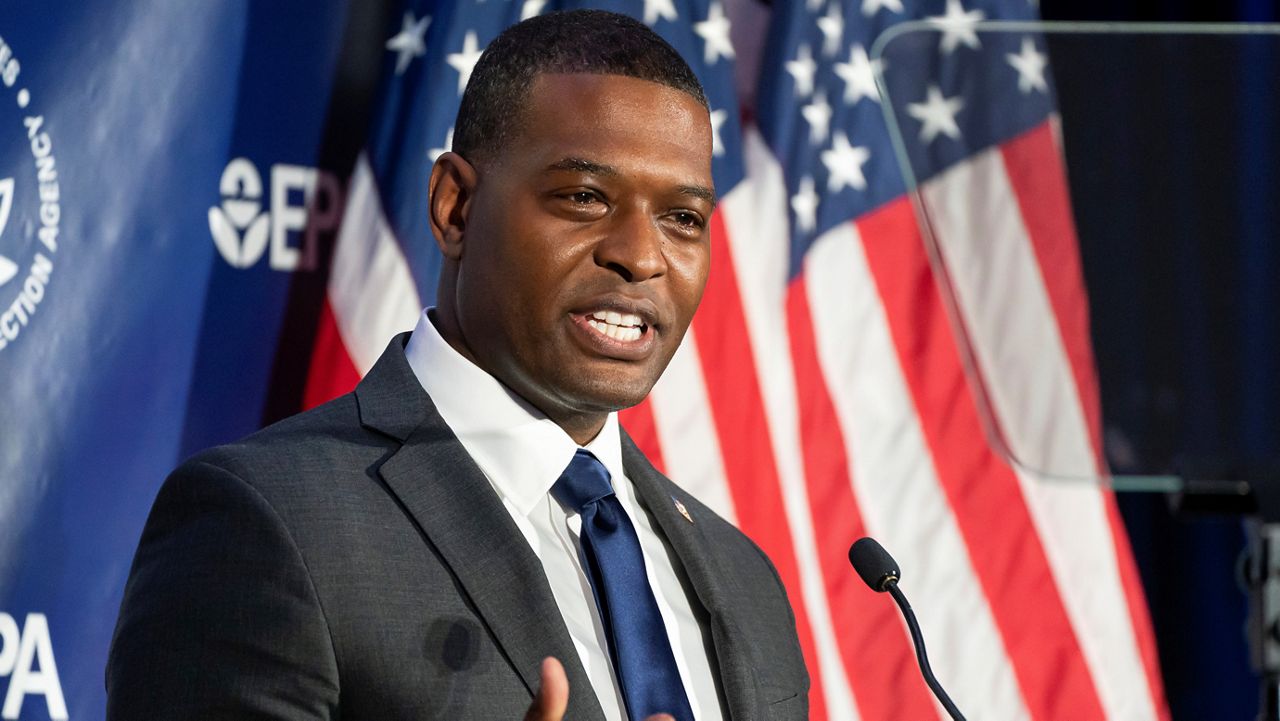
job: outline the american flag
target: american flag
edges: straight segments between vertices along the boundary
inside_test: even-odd
[[[643,404],[624,413],[622,422],[656,465],[754,538],[772,558],[790,594],[811,678],[812,719],[930,719],[944,716],[918,675],[908,634],[889,599],[872,594],[850,571],[845,551],[860,535],[875,535],[896,555],[929,643],[933,667],[960,707],[979,719],[1167,719],[1152,633],[1128,543],[1113,497],[1097,484],[1049,484],[996,450],[1003,444],[1084,477],[1100,474],[1100,413],[1089,339],[1087,307],[1066,187],[1045,42],[1033,33],[997,36],[978,32],[981,19],[1033,20],[1037,11],[1024,0],[793,0],[749,15],[768,19],[754,99],[747,108],[736,90],[730,16],[721,0],[635,0],[607,5],[643,20],[679,49],[707,89],[715,135],[713,170],[720,202],[712,221],[712,276],[693,326],[662,380]],[[312,405],[351,389],[396,332],[411,329],[422,306],[433,302],[438,261],[427,225],[426,184],[432,160],[449,147],[458,100],[479,54],[502,28],[524,17],[577,4],[462,0],[409,3],[387,38],[380,110],[353,177],[309,375],[307,402]],[[933,234],[922,233],[892,147],[875,80],[874,39],[891,25],[929,18],[895,56],[889,92]]]

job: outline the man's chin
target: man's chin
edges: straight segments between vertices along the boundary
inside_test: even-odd
[[[645,399],[670,360],[666,355],[649,358],[645,363],[629,362],[577,353],[563,353],[552,357],[542,357],[534,364],[494,369],[493,374],[523,399],[557,422],[570,421],[574,417],[599,416],[633,407]]]
[[[640,404],[647,396],[652,387],[652,383],[637,386],[625,385],[614,385],[596,386],[582,389],[577,395],[579,402],[578,406],[585,409],[589,408],[598,412],[614,412],[624,410]]]
[[[618,411],[635,406],[646,398],[656,381],[656,377],[651,377],[647,374],[641,375],[611,373],[607,374],[584,373],[564,379],[561,389],[561,397],[568,401],[567,405],[587,413],[605,413]]]

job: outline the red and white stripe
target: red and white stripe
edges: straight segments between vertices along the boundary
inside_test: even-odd
[[[336,240],[327,288],[327,296],[321,312],[304,398],[304,406],[312,407],[353,389],[356,383],[373,365],[393,335],[413,328],[422,309],[422,304],[408,265],[383,210],[375,178],[367,157],[362,153],[358,158],[350,181],[343,219]]]
[[[924,194],[961,315],[998,429],[1017,462],[1012,469],[1035,531],[1043,544],[1046,561],[1087,668],[1107,670],[1091,675],[1105,718],[1155,718],[1155,706],[1112,537],[1123,533],[1107,510],[1111,499],[1092,480],[1098,476],[1097,418],[1085,414],[1081,378],[1092,393],[1092,368],[1081,364],[1089,355],[1087,327],[1076,326],[1070,334],[1055,321],[1059,314],[1078,314],[1086,304],[1073,236],[1063,185],[1049,183],[1044,168],[1053,169],[1058,156],[1052,125],[1047,123],[999,149],[983,153],[932,181]]]
[[[725,194],[712,221],[712,279],[686,341],[647,402],[623,414],[624,423],[657,465],[746,531],[770,554],[792,598],[800,640],[813,677],[812,719],[940,719],[944,717],[918,675],[908,635],[889,599],[870,593],[851,573],[844,553],[861,534],[878,536],[904,567],[903,588],[914,598],[936,671],[961,707],[986,720],[1167,719],[1146,609],[1113,497],[1096,483],[1053,483],[1033,472],[1038,464],[1092,479],[1100,469],[1098,400],[1089,344],[1087,308],[1054,127],[1050,122],[999,148],[991,149],[942,174],[922,189],[946,275],[937,274],[908,198],[900,198],[819,238],[795,278],[788,278],[787,198],[781,171],[757,133],[748,127],[744,140],[748,179]],[[421,306],[405,260],[385,220],[367,163],[362,160],[352,181],[308,392],[309,400],[350,389],[396,331],[412,327]],[[996,432],[1024,463],[1014,464],[995,450],[986,429]]]

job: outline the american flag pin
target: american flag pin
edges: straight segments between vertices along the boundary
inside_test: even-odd
[[[676,509],[685,519],[693,524],[693,520],[684,504],[679,499],[672,497]]]

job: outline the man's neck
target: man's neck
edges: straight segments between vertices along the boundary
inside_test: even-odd
[[[586,446],[599,434],[608,417],[608,413],[560,413],[550,412],[517,392],[491,371],[475,357],[457,325],[434,308],[427,310],[427,317],[445,342],[464,358],[474,365],[495,378],[513,393],[535,408],[557,425],[579,446]]]

